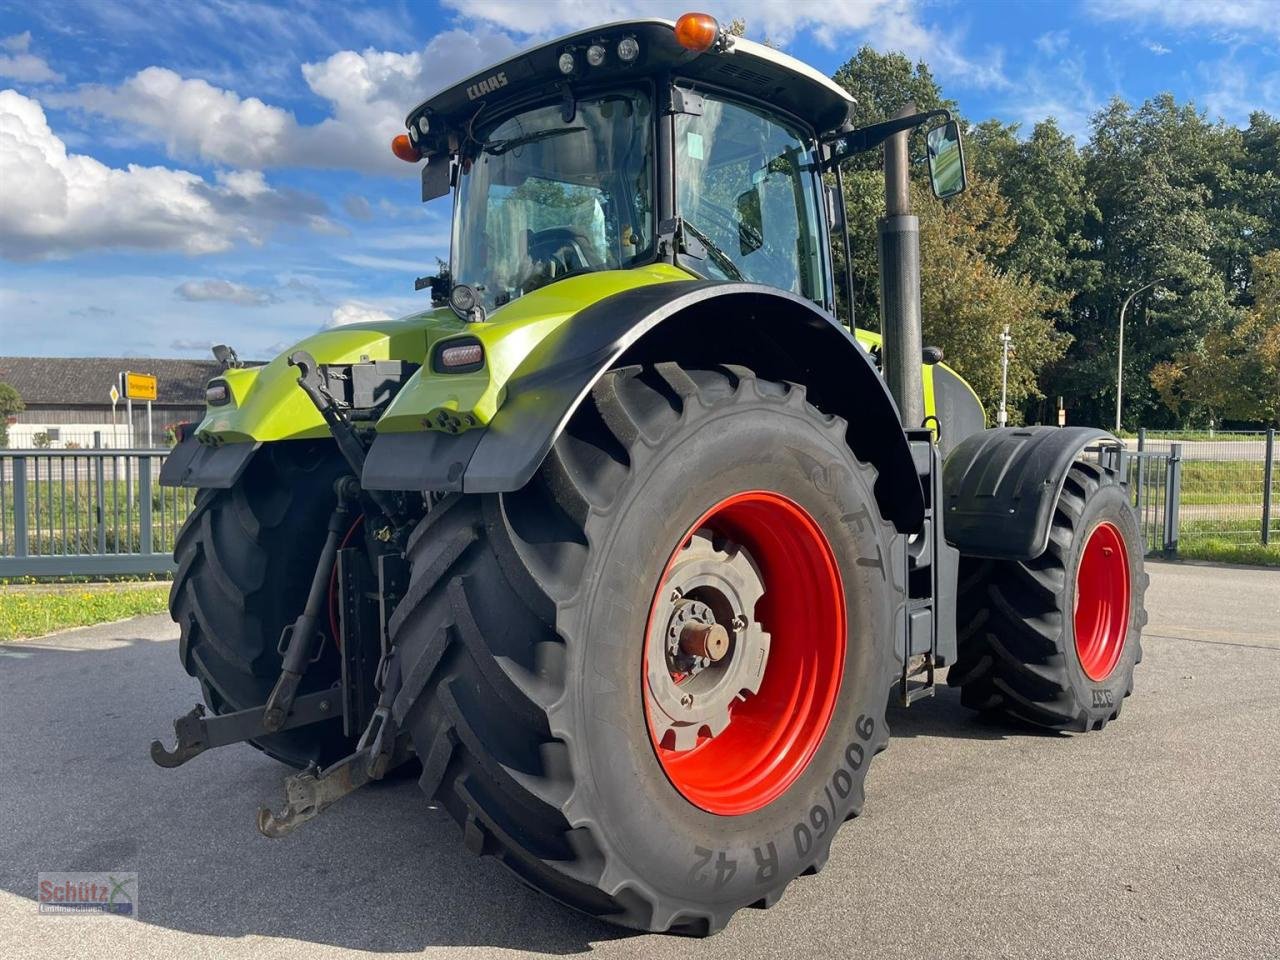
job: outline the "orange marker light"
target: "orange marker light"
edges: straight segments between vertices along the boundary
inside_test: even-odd
[[[421,154],[417,147],[413,145],[406,134],[400,134],[393,138],[391,145],[392,151],[396,157],[406,162],[415,163],[421,159]]]
[[[683,47],[691,51],[704,52],[711,48],[719,35],[719,25],[715,18],[708,14],[695,12],[683,14],[677,21],[675,27],[675,36],[678,43]]]

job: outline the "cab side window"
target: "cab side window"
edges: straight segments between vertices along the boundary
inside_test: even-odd
[[[803,135],[782,121],[744,105],[708,94],[704,98],[702,116],[678,114],[675,127],[676,153],[677,211],[691,233],[709,247],[707,258],[696,265],[703,274],[721,279],[741,279],[777,287],[821,303],[825,297],[816,179],[813,172],[814,157]]]

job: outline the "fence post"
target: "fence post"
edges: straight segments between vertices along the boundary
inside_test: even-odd
[[[1275,448],[1275,428],[1267,428],[1264,456],[1261,541],[1264,546],[1269,545],[1270,537],[1270,527],[1271,505]]]
[[[1135,511],[1141,516],[1143,512],[1143,502],[1145,490],[1146,459],[1144,455],[1146,440],[1145,427],[1140,427],[1138,432],[1137,445],[1137,451],[1136,482],[1137,490],[1134,502]]]
[[[13,492],[15,557],[23,558],[28,556],[29,543],[27,505],[27,458],[22,456],[13,457]]]
[[[1179,525],[1179,510],[1181,487],[1181,443],[1171,443],[1167,464],[1165,511],[1164,548],[1163,552],[1166,558],[1176,557],[1178,547]]]
[[[100,453],[94,457],[95,507],[95,516],[97,524],[97,551],[100,555],[106,553],[105,506],[104,502],[105,496],[104,456]]]
[[[151,456],[143,455],[138,458],[139,468],[138,486],[139,504],[140,538],[139,552],[145,555],[153,553],[152,506],[152,489]]]

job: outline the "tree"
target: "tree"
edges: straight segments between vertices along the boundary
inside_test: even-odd
[[[1161,399],[1175,415],[1189,414],[1193,419],[1267,421],[1280,425],[1280,249],[1253,259],[1251,266],[1255,304],[1232,330],[1211,330],[1195,349],[1182,352],[1154,366],[1150,380]]]
[[[1000,333],[1007,324],[1015,343],[1008,370],[1008,400],[1013,423],[1021,420],[1020,409],[1028,399],[1042,396],[1038,384],[1038,372],[1061,357],[1071,338],[1055,330],[1053,318],[1065,307],[1064,299],[1033,277],[997,265],[1018,236],[1017,225],[994,181],[974,176],[967,191],[950,201],[937,201],[924,185],[916,185],[912,202],[921,220],[922,306],[925,343],[943,347],[947,362],[965,377],[990,412],[998,405],[1001,382]]]
[[[1221,123],[1211,123],[1190,104],[1178,104],[1170,95],[1157,96],[1134,110],[1118,98],[1093,117],[1091,139],[1082,152],[1086,180],[1094,194],[1097,213],[1086,224],[1088,248],[1077,255],[1093,264],[1082,274],[1065,329],[1075,336],[1075,348],[1044,377],[1049,390],[1075,399],[1078,421],[1107,423],[1114,405],[1119,311],[1129,294],[1153,280],[1178,277],[1180,292],[1174,297],[1160,284],[1135,299],[1126,315],[1125,418],[1130,424],[1169,422],[1147,376],[1155,365],[1178,352],[1193,349],[1210,330],[1228,328],[1239,316],[1221,272],[1230,238],[1222,227],[1222,211],[1230,207],[1230,192],[1223,172],[1238,132]]]
[[[9,419],[24,409],[24,404],[14,387],[0,380],[0,448],[8,447],[8,431]]]

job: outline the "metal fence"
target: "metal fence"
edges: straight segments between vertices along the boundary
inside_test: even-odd
[[[175,569],[171,556],[178,531],[193,507],[194,491],[159,486],[159,469],[170,451],[125,449],[73,450],[0,450],[0,577],[162,574]],[[1119,467],[1140,522],[1146,552],[1175,557],[1181,547],[1211,542],[1242,547],[1280,543],[1280,475],[1274,430],[1255,434],[1139,435],[1137,449],[1122,450]],[[1098,456],[1114,456],[1113,448],[1102,448]]]
[[[159,486],[157,475],[168,451],[106,450],[0,450],[0,577],[159,574],[173,571],[172,553],[177,532],[193,507],[193,491]]]
[[[1183,546],[1215,542],[1225,547],[1248,547],[1280,542],[1280,465],[1277,461],[1275,430],[1251,433],[1233,432],[1158,434],[1146,431],[1139,432],[1138,449],[1144,453],[1168,455],[1176,450],[1180,461],[1180,496],[1178,502],[1178,537]]]
[[[170,445],[164,432],[155,435],[151,444],[147,445],[146,430],[135,431],[131,440],[129,424],[109,425],[72,425],[42,426],[34,430],[27,425],[19,423],[9,426],[7,449],[22,450],[85,450],[106,448],[113,449],[168,449]]]

